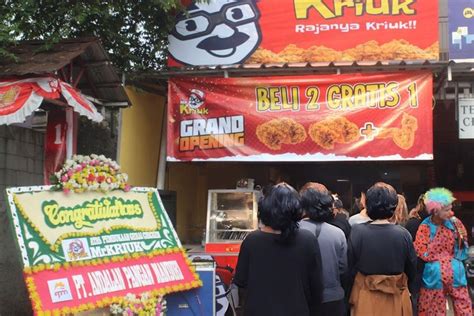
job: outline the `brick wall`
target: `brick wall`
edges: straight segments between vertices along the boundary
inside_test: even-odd
[[[13,232],[6,212],[5,193],[5,187],[16,186],[38,185],[43,183],[43,156],[44,134],[26,128],[7,126],[0,126],[0,246],[0,316],[15,315],[31,315],[31,306],[29,302],[21,271],[21,267],[20,258],[13,239]]]

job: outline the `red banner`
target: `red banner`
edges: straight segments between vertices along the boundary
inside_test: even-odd
[[[346,0],[258,0],[212,0],[188,5],[188,13],[177,17],[176,24],[169,36],[170,66],[192,65],[220,65],[246,63],[321,62],[342,61],[426,59],[435,60],[439,59],[438,25],[438,2],[431,0],[368,0],[360,1]]]
[[[20,123],[35,110],[39,108],[44,98],[51,99],[58,99],[62,96],[71,107],[79,114],[85,116],[94,121],[99,122],[103,120],[102,116],[88,99],[78,91],[70,85],[58,79],[51,77],[35,77],[24,79],[6,79],[0,82],[0,124],[5,124]]]
[[[102,264],[69,266],[71,267],[34,271],[26,274],[27,285],[33,300],[33,305],[36,315],[49,311],[68,314],[75,309],[92,304],[97,307],[110,305],[113,301],[129,294],[141,294],[145,292],[156,292],[156,294],[163,295],[181,290],[191,289],[200,286],[200,282],[196,274],[188,265],[183,252],[179,251],[174,253],[162,254],[152,257],[147,255],[128,259],[117,260]]]
[[[169,81],[168,106],[168,161],[209,160],[232,161],[315,161],[432,159],[432,76],[430,72],[358,74],[290,77],[218,78],[174,78]]]
[[[50,184],[50,176],[61,168],[66,158],[66,136],[67,130],[66,113],[66,109],[50,109],[48,112],[48,122],[45,136],[44,157],[44,184]]]

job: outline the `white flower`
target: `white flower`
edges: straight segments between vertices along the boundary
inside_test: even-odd
[[[110,313],[114,315],[118,315],[122,313],[123,313],[123,311],[122,307],[118,304],[112,304],[110,307]]]
[[[147,292],[143,292],[145,293],[142,293],[141,297],[141,301],[144,303],[150,299],[150,294]]]
[[[129,293],[125,296],[125,298],[126,300],[131,301],[136,301],[137,299],[135,294]]]
[[[103,182],[100,184],[100,188],[103,190],[108,190],[109,188],[109,184],[105,183],[107,182]]]

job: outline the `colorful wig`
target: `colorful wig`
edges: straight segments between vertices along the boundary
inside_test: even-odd
[[[451,191],[445,188],[434,188],[427,191],[424,195],[424,201],[426,209],[429,213],[433,213],[435,210],[440,209],[452,203],[455,199]]]

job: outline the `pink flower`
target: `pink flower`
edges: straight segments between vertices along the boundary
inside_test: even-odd
[[[82,171],[83,167],[82,165],[78,165],[75,169],[77,171]]]
[[[75,172],[71,169],[70,168],[67,172],[67,174],[70,178],[74,173]]]
[[[70,193],[70,189],[66,188],[63,188],[63,192],[66,194],[69,194]]]
[[[82,162],[81,165],[84,169],[87,165],[87,163],[86,162]]]
[[[68,175],[63,175],[61,178],[61,182],[67,182],[69,178]]]
[[[126,186],[125,184],[124,190],[125,192],[129,192],[131,190],[131,186],[127,184]]]

